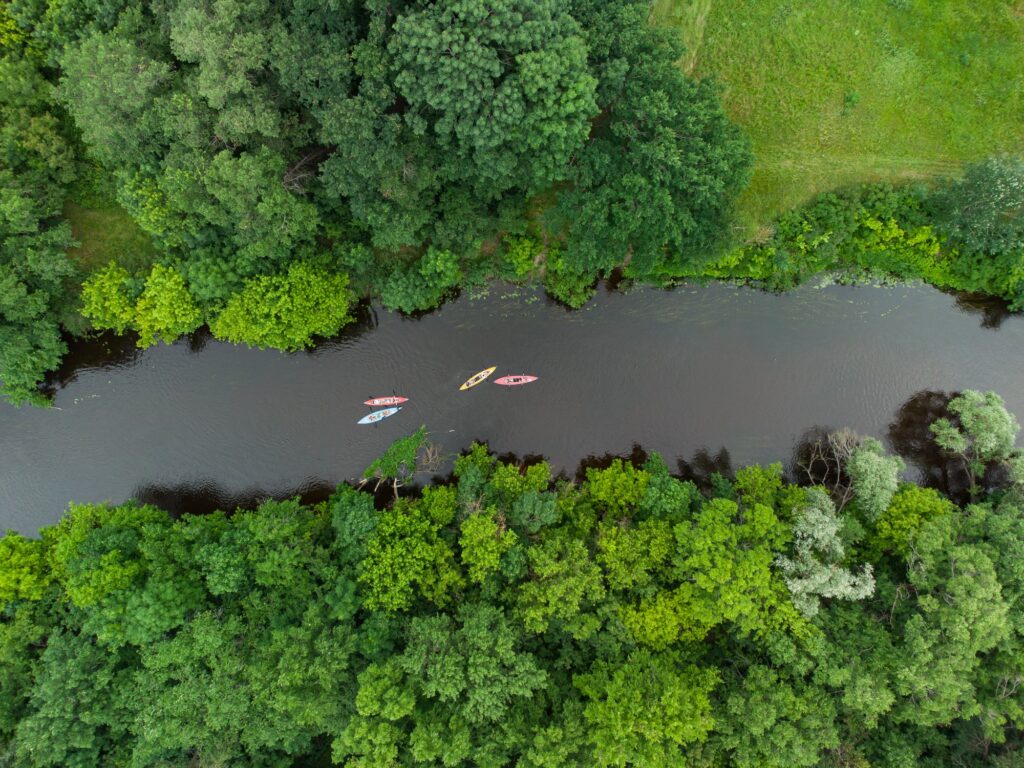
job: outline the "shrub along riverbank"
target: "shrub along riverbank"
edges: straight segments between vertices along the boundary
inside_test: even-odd
[[[478,445],[456,461],[453,480],[375,507],[373,494],[344,485],[323,505],[271,500],[252,511],[173,518],[155,507],[74,505],[60,524],[29,540],[10,533],[0,540],[0,748],[14,766],[300,765],[315,756],[348,766],[715,766],[722,768],[1011,766],[1022,758],[1024,711],[1019,658],[1024,649],[1024,464],[1013,443],[1019,427],[996,395],[964,392],[930,428],[934,442],[953,468],[960,506],[935,490],[899,481],[903,462],[872,439],[837,432],[810,446],[798,471],[810,484],[786,483],[780,465],[743,467],[731,478],[711,474],[701,486],[672,477],[657,455],[639,467],[617,460],[574,481],[552,480],[547,464],[502,463]],[[428,448],[423,430],[393,446],[366,474],[381,490],[408,480]]]

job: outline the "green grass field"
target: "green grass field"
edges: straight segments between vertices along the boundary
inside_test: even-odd
[[[750,133],[756,155],[754,178],[740,201],[740,220],[748,233],[820,192],[863,181],[923,179],[957,172],[963,163],[1001,152],[1024,153],[1024,0],[655,0],[653,21],[678,27],[688,50],[679,64],[698,76],[714,76],[723,86],[728,113]]]
[[[148,236],[134,222],[125,210],[113,204],[103,207],[85,207],[69,201],[65,206],[64,213],[71,223],[73,234],[81,246],[70,249],[69,254],[86,272],[91,272],[114,260],[133,273],[143,272],[154,262],[156,251]]]

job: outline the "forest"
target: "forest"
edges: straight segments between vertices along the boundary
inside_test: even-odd
[[[787,479],[780,463],[681,479],[655,453],[636,463],[614,458],[553,479],[548,463],[500,460],[478,443],[455,460],[453,474],[416,489],[410,484],[433,451],[425,428],[394,443],[355,486],[343,484],[322,504],[267,500],[254,510],[174,517],[151,505],[73,505],[61,522],[32,539],[9,533],[0,543],[0,743],[5,765],[20,766],[458,766],[703,766],[715,768],[1019,766],[1024,752],[1020,654],[1024,653],[1024,455],[1013,446],[1020,427],[997,394],[966,390],[925,429],[942,468],[940,488],[900,480],[905,463],[874,439],[843,430],[810,441]]]
[[[827,272],[846,280],[920,279],[941,287],[987,293],[1019,305],[1024,299],[1024,163],[1010,154],[993,154],[924,183],[855,185],[795,207],[748,238],[733,205],[747,186],[755,159],[750,138],[725,111],[720,83],[685,66],[685,34],[660,20],[667,4],[632,0],[345,0],[335,3],[252,0],[11,0],[0,9],[0,382],[10,403],[48,404],[38,384],[59,364],[69,337],[102,330],[136,334],[139,346],[171,341],[206,324],[219,340],[296,351],[344,327],[357,300],[372,296],[389,309],[410,313],[435,307],[460,289],[494,279],[542,282],[553,297],[575,308],[586,302],[602,276],[664,285],[683,280],[740,279],[778,291]]]

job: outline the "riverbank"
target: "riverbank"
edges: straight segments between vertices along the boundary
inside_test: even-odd
[[[573,483],[554,478],[547,462],[502,460],[477,443],[457,458],[452,476],[397,500],[339,485],[320,505],[267,500],[251,511],[173,517],[153,505],[75,505],[37,540],[8,534],[0,542],[0,745],[23,766],[217,763],[307,765],[313,756],[347,766],[661,766],[707,761],[721,765],[804,768],[835,762],[883,765],[897,752],[907,764],[966,762],[996,768],[1020,756],[1019,693],[1011,684],[1024,643],[1019,553],[1024,547],[1024,498],[1015,422],[995,395],[967,392],[938,409],[923,435],[962,477],[970,466],[971,506],[959,506],[936,490],[898,481],[903,461],[873,440],[846,432],[819,438],[802,468],[801,485],[786,481],[779,463],[708,474],[701,483],[675,478],[659,455],[587,467]]]

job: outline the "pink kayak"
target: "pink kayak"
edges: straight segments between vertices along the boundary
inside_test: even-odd
[[[385,396],[383,397],[376,397],[363,401],[365,405],[374,407],[399,405],[408,401],[408,398],[399,396]]]
[[[506,386],[515,386],[530,383],[536,381],[539,377],[530,375],[513,375],[499,378],[494,381],[494,384]]]

